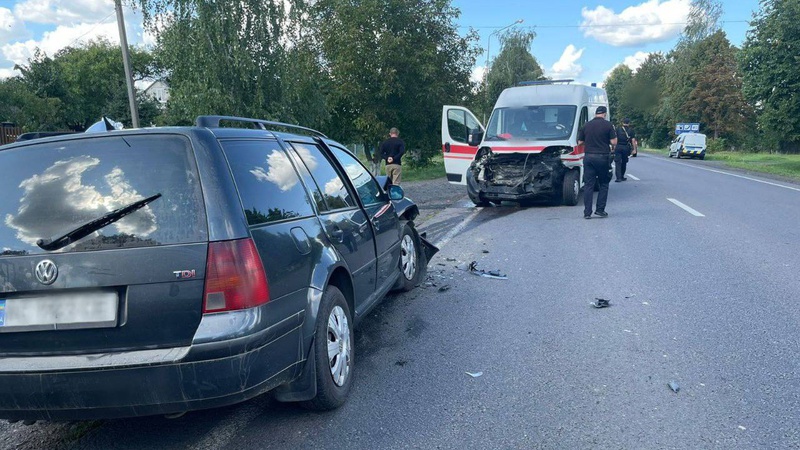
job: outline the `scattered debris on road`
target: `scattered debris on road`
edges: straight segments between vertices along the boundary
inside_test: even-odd
[[[483,375],[483,372],[474,372],[476,373],[468,372],[464,372],[468,375],[473,378],[475,378],[479,377]]]
[[[395,365],[398,366],[402,367],[406,365],[409,362],[405,360],[399,360],[395,362]]]
[[[746,427],[739,425],[738,428],[743,431],[747,430],[746,429]]]
[[[501,273],[500,271],[496,270],[487,271],[482,269],[477,269],[477,261],[473,261],[468,264],[459,264],[456,268],[467,271],[475,275],[484,277],[489,278],[506,280],[508,279],[507,275]]]
[[[454,262],[458,260],[456,258],[452,258],[449,257],[445,259],[447,260],[445,261]]]
[[[605,308],[611,306],[609,300],[601,298],[595,298],[596,302],[590,302],[591,305],[596,308]]]
[[[489,250],[484,249],[483,251],[482,249],[482,253],[487,254],[489,253]]]
[[[669,387],[673,392],[678,393],[680,389],[680,387],[676,381],[670,381],[668,384]]]
[[[440,287],[439,287],[438,291],[440,292],[444,292],[450,289],[450,285],[444,285]]]

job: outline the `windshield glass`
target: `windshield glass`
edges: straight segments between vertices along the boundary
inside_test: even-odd
[[[573,105],[543,105],[536,106],[497,108],[493,111],[486,133],[486,141],[518,140],[525,141],[554,140],[565,139],[571,135],[575,121],[577,107]]]

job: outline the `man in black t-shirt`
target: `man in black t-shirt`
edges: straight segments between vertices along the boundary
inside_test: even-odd
[[[607,201],[610,178],[609,173],[613,145],[617,144],[617,137],[613,125],[605,119],[608,109],[604,106],[599,106],[595,112],[595,117],[579,130],[578,137],[578,145],[585,143],[584,168],[584,219],[591,219],[592,213],[592,206],[595,183],[599,188],[594,214],[602,218],[609,216],[605,211]]]
[[[399,129],[392,127],[389,132],[390,138],[381,143],[380,150],[381,154],[386,163],[386,175],[391,179],[391,183],[395,185],[400,185],[402,169],[401,163],[401,159],[405,151],[405,144],[403,140],[399,138]]]

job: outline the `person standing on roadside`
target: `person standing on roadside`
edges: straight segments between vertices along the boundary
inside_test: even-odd
[[[615,130],[612,124],[606,120],[607,110],[606,106],[599,106],[595,112],[595,117],[579,130],[578,137],[578,145],[585,143],[585,154],[583,162],[584,168],[584,219],[591,219],[595,184],[599,189],[594,214],[602,218],[609,216],[605,211],[607,201],[610,178],[609,172],[613,146],[617,144],[617,138]]]
[[[382,156],[378,148],[373,145],[372,150],[370,156],[370,171],[372,175],[376,176],[380,175],[381,171],[381,166]]]
[[[628,161],[635,147],[635,133],[633,129],[630,125],[630,119],[624,118],[622,126],[616,129],[617,144],[614,150],[615,173],[616,177],[615,182],[621,182],[627,180],[625,176]]]
[[[385,168],[386,174],[390,179],[392,184],[397,185],[401,182],[401,174],[402,172],[401,159],[405,151],[405,144],[403,140],[399,138],[399,130],[394,127],[389,130],[389,138],[380,144],[380,152],[386,164]]]

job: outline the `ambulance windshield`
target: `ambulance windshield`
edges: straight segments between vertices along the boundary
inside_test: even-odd
[[[577,107],[573,105],[545,105],[541,106],[535,106],[496,108],[493,112],[487,129],[485,141],[519,140],[524,141],[559,140],[568,139],[572,132],[575,121]]]

